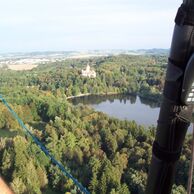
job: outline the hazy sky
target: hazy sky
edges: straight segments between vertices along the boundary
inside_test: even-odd
[[[0,0],[0,52],[41,51],[80,50],[103,49],[128,49],[151,48],[169,48],[170,46],[176,12],[182,0]]]

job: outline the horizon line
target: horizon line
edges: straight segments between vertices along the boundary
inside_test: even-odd
[[[96,52],[101,51],[133,51],[150,50],[170,50],[170,48],[163,48],[158,47],[154,48],[146,48],[130,49],[86,49],[70,50],[43,50],[21,51],[15,51],[1,52],[0,50],[0,54],[20,54],[41,53],[53,53],[70,52],[91,52],[98,51]]]

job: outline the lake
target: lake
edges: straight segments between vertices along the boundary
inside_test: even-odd
[[[132,121],[133,120],[138,124],[142,125],[146,127],[154,125],[155,127],[157,124],[157,122],[159,114],[160,107],[160,103],[154,102],[150,100],[143,98],[138,97],[140,96],[126,95],[108,95],[104,96],[96,95],[89,95],[91,96],[86,96],[78,97],[68,100],[73,103],[71,104],[77,105],[80,103],[87,105],[89,105],[95,109],[97,111],[99,111],[107,114],[108,115],[119,119]],[[188,130],[188,133],[192,133],[192,127],[191,124]]]
[[[124,120],[133,120],[137,122],[139,124],[146,126],[156,125],[159,113],[159,108],[160,104],[146,99],[141,98],[137,96],[127,95],[117,95],[99,96],[93,95],[91,96],[87,96],[74,98],[70,100],[74,105],[76,105],[80,103],[87,105],[89,105],[95,109],[96,111],[100,111],[105,113],[113,117]]]

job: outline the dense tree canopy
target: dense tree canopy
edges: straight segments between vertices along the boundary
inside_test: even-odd
[[[67,170],[94,194],[144,194],[145,188],[155,130],[153,127],[147,128],[138,125],[133,121],[123,121],[109,117],[102,113],[96,112],[89,107],[81,104],[74,106],[66,100],[68,96],[90,93],[94,94],[119,93],[134,93],[157,101],[161,95],[161,89],[163,85],[166,57],[164,56],[122,56],[110,57],[94,58],[89,61],[95,69],[97,73],[97,78],[93,79],[83,78],[80,74],[81,69],[88,63],[88,60],[69,60],[59,63],[40,65],[36,70],[16,72],[2,69],[0,71],[1,90],[3,95],[9,102],[13,108],[28,126],[33,133],[38,137],[59,161],[65,166]],[[79,193],[72,181],[62,175],[62,173],[54,166],[50,162],[47,158],[32,141],[29,137],[25,136],[17,122],[12,117],[6,108],[0,102],[0,171],[2,175],[10,185],[16,194],[29,193]],[[182,194],[186,192],[187,178],[187,174],[189,166],[190,148],[191,137],[188,135],[185,142],[182,155],[178,165],[176,180],[173,189],[173,193]]]

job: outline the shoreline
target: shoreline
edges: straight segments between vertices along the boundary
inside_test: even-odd
[[[107,92],[109,93],[104,93],[94,94],[90,93],[75,95],[77,96],[72,96],[66,97],[67,100],[81,97],[88,96],[96,95],[100,96],[113,95],[119,94],[117,95],[122,94],[124,93],[111,92]]]
[[[152,97],[146,97],[141,95],[137,93],[127,93],[129,94],[124,93],[112,92],[106,92],[108,93],[104,93],[92,94],[93,93],[79,94],[80,95],[66,97],[66,100],[68,100],[81,97],[88,96],[96,95],[99,96],[103,96],[118,95],[133,95],[141,97],[139,98],[150,100],[155,102],[156,103],[161,103],[161,98],[158,102],[158,98],[157,100]]]

